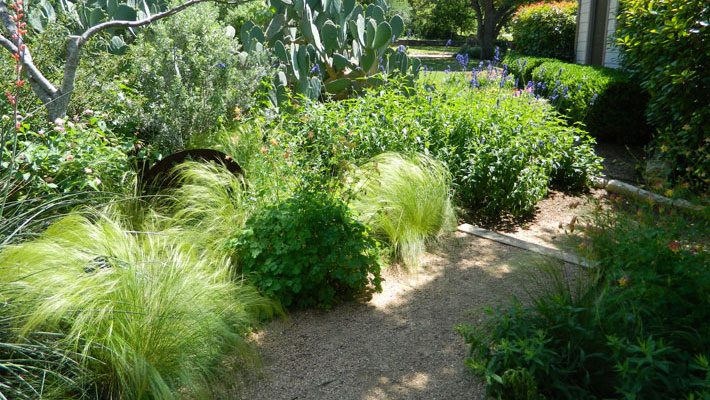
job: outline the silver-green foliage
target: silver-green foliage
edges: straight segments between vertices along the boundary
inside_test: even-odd
[[[126,230],[121,219],[109,212],[100,212],[88,218],[75,214],[55,222],[36,240],[5,248],[0,255],[0,283],[10,294],[5,298],[15,319],[13,323],[20,336],[39,331],[59,331],[65,336],[56,346],[79,353],[79,361],[89,372],[83,385],[96,385],[98,391],[109,398],[173,399],[182,396],[183,392],[200,393],[218,370],[224,366],[220,361],[227,355],[244,354],[243,334],[248,330],[256,312],[270,307],[254,289],[234,282],[227,261],[202,257],[187,243],[172,239],[176,236],[169,230],[136,233]]]
[[[353,0],[270,0],[270,6],[276,11],[265,31],[251,23],[244,24],[241,29],[242,42],[248,51],[260,50],[266,46],[272,48],[282,66],[275,80],[276,92],[283,95],[287,86],[293,87],[296,92],[313,99],[319,98],[324,91],[339,98],[345,97],[351,90],[374,85],[379,81],[371,77],[380,73],[391,74],[416,75],[420,66],[419,60],[410,60],[404,51],[394,50],[389,47],[404,31],[404,21],[398,14],[388,20],[386,14],[387,4],[382,0],[364,7]]]
[[[422,154],[407,156],[396,153],[383,153],[373,158],[357,171],[362,178],[355,187],[356,195],[352,204],[365,224],[370,226],[390,245],[394,256],[410,266],[418,266],[418,258],[426,249],[427,242],[452,229],[456,222],[452,199],[452,179],[447,167],[441,162]]]
[[[231,34],[229,27],[219,22],[218,8],[212,4],[199,4],[171,17],[152,24],[149,30],[144,30],[136,44],[132,46],[124,58],[127,65],[127,84],[140,92],[135,111],[139,128],[151,139],[167,149],[181,149],[197,137],[215,130],[219,126],[228,122],[236,115],[255,105],[254,93],[263,77],[270,73],[267,56],[262,52],[254,52],[248,55],[239,52],[240,44]]]

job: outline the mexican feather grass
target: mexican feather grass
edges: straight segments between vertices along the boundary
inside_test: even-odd
[[[91,213],[90,218],[75,213],[54,223],[36,240],[6,247],[0,254],[0,285],[11,289],[7,302],[14,317],[15,329],[22,335],[45,330],[62,332],[66,349],[80,355],[80,363],[90,372],[83,386],[94,386],[99,397],[135,399],[173,399],[187,395],[198,397],[224,366],[225,355],[248,354],[249,350],[243,339],[258,314],[273,307],[256,290],[233,280],[226,260],[202,257],[170,230],[151,232],[132,232],[125,229],[120,217],[107,211]]]
[[[415,267],[419,265],[419,258],[426,249],[426,243],[439,238],[443,233],[453,230],[456,220],[451,198],[451,177],[446,167],[442,163],[422,154],[407,156],[394,153],[384,153],[373,158],[358,171],[362,178],[355,186],[355,197],[351,204],[359,214],[364,223],[372,227],[375,233],[389,244],[394,258],[403,261],[405,265]]]

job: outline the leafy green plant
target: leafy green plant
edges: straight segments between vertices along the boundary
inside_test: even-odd
[[[415,92],[397,88],[373,91],[361,97],[321,105],[307,104],[298,116],[284,121],[282,138],[303,153],[296,159],[300,169],[315,169],[341,177],[352,164],[360,164],[382,152],[425,153],[445,163],[451,172],[457,203],[479,216],[498,216],[502,214],[522,215],[529,212],[546,193],[548,184],[555,183],[577,188],[584,187],[599,168],[598,159],[593,155],[592,140],[580,129],[567,126],[562,118],[547,104],[499,85],[500,78],[491,78],[489,86],[481,90],[471,90],[468,82],[453,82],[440,86],[436,81],[421,87]],[[503,86],[511,82],[503,77]]]
[[[568,61],[573,61],[573,56],[576,28],[577,2],[567,2],[562,1],[553,3],[541,2],[520,7],[512,18],[511,28],[516,49],[520,53],[532,56],[557,58]]]
[[[527,398],[505,396],[512,383],[505,377],[520,371],[534,379],[537,394],[549,398],[640,398],[659,399],[671,397],[704,398],[709,395],[710,369],[707,360],[710,344],[707,320],[710,301],[707,295],[710,282],[706,269],[709,254],[702,241],[697,241],[708,228],[705,220],[688,220],[682,215],[664,215],[641,207],[635,214],[598,215],[595,228],[590,230],[592,255],[599,261],[599,266],[575,286],[558,272],[552,274],[552,285],[543,285],[543,292],[536,294],[531,305],[516,303],[510,308],[497,311],[485,326],[462,325],[458,329],[471,348],[467,364],[473,372],[486,378],[490,394],[503,398]]]
[[[75,214],[62,219],[51,225],[38,239],[5,248],[0,253],[0,283],[10,290],[6,298],[13,325],[20,335],[53,330],[63,334],[56,347],[78,353],[77,360],[87,371],[80,382],[84,388],[95,387],[98,395],[121,398],[178,398],[188,392],[198,395],[223,367],[222,358],[247,351],[242,335],[248,331],[258,312],[271,310],[271,305],[252,288],[233,281],[229,263],[223,260],[199,257],[189,244],[173,240],[171,231],[132,232],[125,229],[120,217],[107,213],[95,213],[91,219]]]
[[[647,113],[649,121],[660,128],[656,147],[662,157],[669,162],[677,178],[689,181],[696,189],[707,192],[710,175],[710,154],[708,141],[707,122],[710,118],[710,111],[707,105],[709,83],[706,65],[710,64],[710,43],[707,39],[710,10],[706,2],[699,0],[684,1],[674,0],[662,2],[647,0],[621,1],[618,22],[617,43],[622,51],[622,61],[637,81],[651,95]]]
[[[11,192],[12,198],[21,199],[30,198],[42,195],[83,191],[113,191],[120,192],[127,183],[131,182],[134,174],[130,168],[131,164],[129,154],[133,152],[136,142],[135,138],[125,138],[112,132],[104,121],[105,116],[91,113],[71,120],[57,120],[53,123],[43,124],[44,128],[38,129],[27,123],[22,124],[18,134],[14,168],[14,188]],[[1,149],[4,153],[3,161],[10,155],[8,147]]]
[[[404,261],[406,265],[417,266],[419,257],[425,250],[426,242],[437,238],[442,234],[453,229],[456,223],[452,202],[451,176],[445,165],[427,156],[419,154],[406,157],[396,153],[385,153],[375,157],[355,172],[355,176],[360,176],[359,182],[354,185],[355,197],[351,204],[358,213],[358,218],[391,245],[393,257]]]
[[[626,73],[608,68],[570,64],[557,61],[549,61],[539,65],[532,74],[536,94],[548,98],[555,108],[575,122],[583,122],[591,134],[598,138],[611,141],[639,144],[648,142],[650,130],[645,121],[644,112],[649,97],[641,89]]]
[[[350,299],[380,289],[380,271],[381,265],[378,242],[369,234],[368,229],[353,217],[347,205],[330,193],[300,192],[292,197],[258,211],[247,221],[245,229],[233,239],[230,245],[235,251],[239,270],[265,294],[275,298],[285,307],[329,307],[339,300]]]

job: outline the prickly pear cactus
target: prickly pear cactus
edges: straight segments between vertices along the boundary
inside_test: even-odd
[[[416,76],[420,66],[419,60],[408,58],[403,49],[394,50],[389,47],[405,30],[402,18],[396,15],[387,19],[387,4],[382,0],[364,7],[355,0],[269,0],[270,6],[276,12],[265,31],[252,23],[244,24],[240,34],[245,51],[256,51],[267,47],[272,48],[282,67],[275,79],[276,93],[284,93],[286,86],[312,99],[319,99],[324,92],[338,98],[345,97],[354,90],[374,85],[382,80],[377,78],[378,73]]]

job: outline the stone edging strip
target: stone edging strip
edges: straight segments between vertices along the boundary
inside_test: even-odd
[[[699,212],[703,212],[704,206],[693,204],[685,200],[679,199],[673,199],[666,197],[657,194],[637,187],[627,183],[612,179],[600,178],[593,178],[592,182],[595,187],[600,189],[604,189],[610,192],[626,195],[638,199],[643,200],[645,199],[655,203],[663,204],[685,209],[690,211]]]
[[[561,260],[568,263],[588,268],[596,266],[596,264],[582,257],[553,248],[529,242],[507,235],[491,231],[468,224],[462,224],[457,227],[457,231],[476,236],[514,247],[522,249],[546,256]]]

